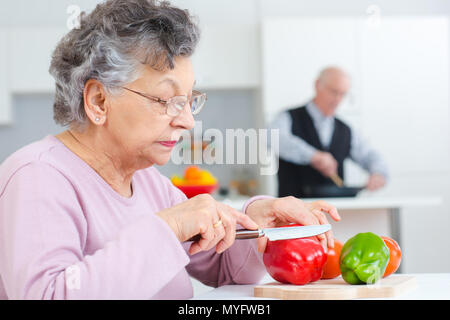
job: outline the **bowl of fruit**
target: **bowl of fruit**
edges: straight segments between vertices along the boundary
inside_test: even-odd
[[[174,174],[171,178],[172,183],[184,193],[188,197],[186,198],[191,198],[197,195],[207,193],[212,193],[218,189],[219,185],[217,180],[208,170],[203,170],[196,166],[190,166],[185,169],[183,178]]]

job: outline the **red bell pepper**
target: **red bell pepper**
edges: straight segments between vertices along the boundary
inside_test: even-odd
[[[268,241],[266,249],[263,256],[264,263],[269,274],[276,280],[283,283],[289,283],[298,285],[302,285],[319,280],[322,276],[323,268],[327,260],[327,256],[322,246],[314,236],[309,238],[305,238],[273,241]]]

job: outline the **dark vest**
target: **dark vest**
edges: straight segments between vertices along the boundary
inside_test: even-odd
[[[338,119],[335,118],[335,127],[329,149],[325,148],[321,143],[313,122],[305,106],[289,110],[290,115],[292,119],[292,133],[299,137],[312,146],[319,150],[331,153],[338,163],[338,173],[341,178],[344,178],[344,170],[343,166],[344,160],[350,155],[351,130],[348,126]],[[305,197],[304,189],[312,186],[332,184],[331,180],[325,177],[318,171],[309,165],[299,165],[279,158],[278,185],[278,191],[280,197],[291,195],[297,197]]]

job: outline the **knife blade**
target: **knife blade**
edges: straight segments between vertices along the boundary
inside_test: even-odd
[[[236,239],[240,240],[247,239],[253,239],[265,236],[271,241],[292,239],[309,237],[321,234],[331,230],[331,224],[324,224],[322,225],[294,226],[295,227],[285,227],[267,228],[254,230],[242,229],[236,230]],[[201,235],[196,235],[187,241],[197,241],[201,239]]]
[[[314,236],[324,233],[332,229],[330,224],[324,224],[322,225],[317,225],[299,226],[291,227],[273,228],[269,228],[263,229],[264,234],[270,241],[283,240],[289,239],[302,238]]]

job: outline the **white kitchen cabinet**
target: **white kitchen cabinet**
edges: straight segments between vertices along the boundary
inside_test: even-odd
[[[10,31],[10,45],[9,43],[11,71],[10,76],[11,83],[10,88],[14,93],[45,93],[54,91],[54,81],[48,71],[50,65],[52,52],[63,35],[68,32],[68,29],[62,28],[15,28]]]
[[[259,45],[258,28],[256,25],[234,24],[207,24],[201,27],[201,39],[193,57],[194,70],[198,88],[207,89],[245,89],[258,87],[260,83],[259,64],[260,66],[259,54],[260,50]]]
[[[449,82],[448,21],[446,17],[401,17],[382,19],[378,28],[371,28],[362,22],[360,27],[363,113],[362,126],[375,145],[379,146],[385,155],[393,171],[399,174],[413,172],[417,173],[421,172],[434,173],[448,171],[449,155],[449,114],[448,109],[449,105],[448,96]]]
[[[67,30],[55,28],[5,28],[0,30],[0,125],[11,124],[13,121],[12,98],[13,94],[44,93],[49,93],[54,91],[54,81],[48,71],[51,59],[51,55],[58,41]]]
[[[11,98],[9,87],[9,76],[8,53],[8,34],[6,29],[0,29],[0,93],[0,125],[8,124],[12,121]]]
[[[360,103],[359,99],[360,81],[360,72],[357,42],[357,20],[352,18],[327,18],[269,18],[264,20],[262,24],[262,40],[263,96],[264,112],[267,122],[271,121],[277,113],[288,108],[305,103],[314,96],[314,83],[319,73],[325,66],[334,65],[340,66],[347,70],[352,79],[353,88],[340,108],[340,112],[346,112],[354,116],[359,114]]]

